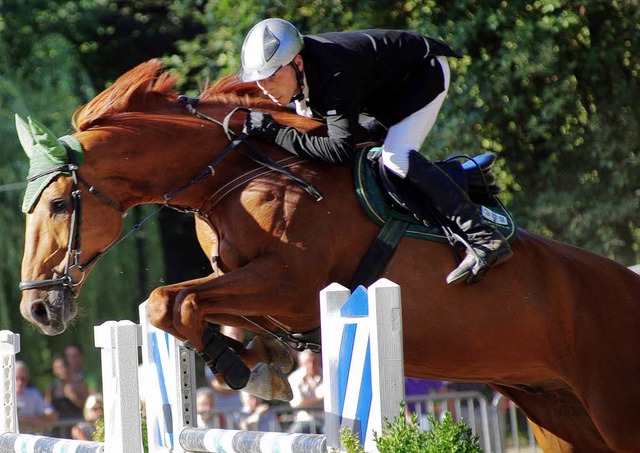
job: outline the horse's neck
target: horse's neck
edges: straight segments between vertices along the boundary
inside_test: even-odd
[[[218,157],[226,150],[230,142],[219,125],[212,124],[202,127],[200,122],[198,127],[173,126],[174,131],[139,131],[132,133],[123,129],[105,128],[84,133],[80,140],[87,151],[81,174],[89,184],[95,185],[97,189],[114,198],[125,210],[137,204],[154,203],[164,203],[167,196],[174,196],[170,203],[186,208],[197,210],[207,203],[213,193],[259,166],[242,155],[240,149],[231,150],[218,162]],[[257,145],[277,160],[285,154],[282,150],[274,150],[271,145]],[[203,172],[207,177],[186,189],[186,185]],[[206,169],[214,163],[213,171]]]

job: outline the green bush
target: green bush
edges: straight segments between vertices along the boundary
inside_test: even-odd
[[[95,422],[96,430],[92,436],[92,441],[105,442],[105,433],[104,418],[100,418]],[[149,452],[148,441],[147,428],[147,424],[146,417],[142,416],[141,419],[142,441],[143,447],[143,452],[147,453]]]
[[[409,422],[405,416],[405,406],[403,402],[399,413],[392,423],[385,419],[385,426],[381,435],[374,433],[374,439],[380,453],[481,453],[478,436],[473,434],[471,428],[462,420],[454,424],[451,413],[447,412],[441,422],[437,420],[432,416],[426,415],[433,429],[426,431],[420,431],[416,413],[412,413]],[[341,442],[347,453],[365,453],[357,437],[347,429],[342,429],[341,434]]]

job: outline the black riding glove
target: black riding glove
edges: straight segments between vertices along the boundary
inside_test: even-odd
[[[243,133],[270,141],[274,141],[279,130],[281,129],[282,125],[273,119],[271,115],[265,112],[257,111],[250,111],[246,117],[243,129]]]

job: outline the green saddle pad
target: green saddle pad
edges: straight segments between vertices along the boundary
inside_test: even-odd
[[[371,163],[367,158],[367,150],[360,150],[354,165],[354,175],[355,189],[363,207],[369,216],[380,226],[385,225],[391,217],[408,223],[404,234],[410,237],[440,242],[449,242],[439,227],[435,226],[426,226],[406,210],[393,207],[389,204],[390,200],[384,188],[381,188]],[[489,196],[483,204],[475,203],[478,211],[486,223],[499,230],[508,241],[512,242],[517,236],[517,225],[509,212],[496,196]]]

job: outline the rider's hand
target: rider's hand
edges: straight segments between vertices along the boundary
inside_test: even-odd
[[[250,111],[247,116],[244,124],[243,133],[270,141],[274,141],[278,132],[282,128],[281,124],[274,120],[270,114],[259,111]]]

